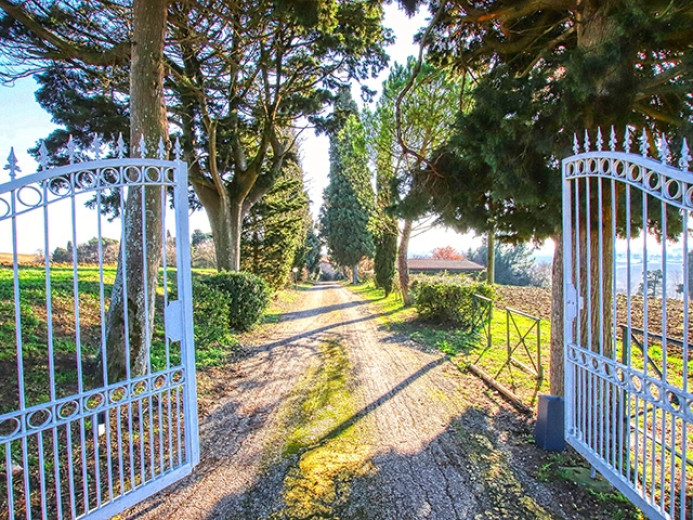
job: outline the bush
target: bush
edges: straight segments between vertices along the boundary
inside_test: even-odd
[[[231,301],[228,295],[220,289],[203,282],[193,279],[193,309],[194,337],[197,350],[204,349],[210,346],[219,345],[224,345],[231,342],[228,315],[229,317]]]
[[[491,287],[483,283],[476,282],[465,276],[443,276],[418,279],[413,286],[417,311],[422,318],[444,323],[450,323],[466,329],[471,329],[479,324],[479,306],[475,305],[473,295],[478,294],[488,297],[492,297],[493,291]]]
[[[270,291],[266,282],[255,274],[244,272],[223,272],[210,276],[202,281],[207,285],[224,293],[229,300],[229,307],[227,316],[229,326],[232,330],[241,331],[250,330],[260,319],[269,302]]]

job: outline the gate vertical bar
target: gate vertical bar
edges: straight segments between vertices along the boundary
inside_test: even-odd
[[[575,389],[574,366],[569,360],[574,341],[573,334],[573,324],[576,313],[576,300],[575,287],[573,283],[573,267],[572,256],[573,252],[572,237],[573,233],[572,226],[572,203],[571,182],[568,177],[568,164],[562,163],[562,225],[563,271],[563,293],[564,297],[563,306],[564,362],[564,374],[565,413],[564,418],[566,434],[573,431]]]
[[[186,433],[184,438],[186,451],[193,466],[198,464],[200,457],[198,439],[198,415],[197,411],[194,338],[192,314],[192,284],[190,271],[178,267],[177,272],[178,278],[179,298],[182,302],[184,317],[183,321],[184,327],[183,334],[185,351],[180,354],[185,360],[186,371],[185,378],[187,382],[184,399]],[[187,166],[183,161],[177,160],[175,169],[176,185],[175,190],[177,214],[187,214],[188,206],[187,180],[188,176]],[[179,240],[177,250],[178,266],[190,266],[189,228],[187,218],[177,218],[177,240]]]

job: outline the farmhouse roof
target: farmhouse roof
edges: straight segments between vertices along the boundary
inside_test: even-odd
[[[446,260],[432,259],[410,258],[408,261],[408,269],[413,270],[438,271],[461,272],[472,272],[481,271],[486,268],[481,265],[466,259],[462,260]]]

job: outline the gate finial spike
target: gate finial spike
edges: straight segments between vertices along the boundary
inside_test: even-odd
[[[102,139],[98,134],[94,134],[94,137],[92,143],[92,149],[94,154],[95,160],[99,160],[101,158],[102,148]]]
[[[69,164],[73,164],[74,162],[75,150],[75,143],[73,138],[71,134],[70,134],[68,139],[67,146],[68,158]]]
[[[9,171],[9,175],[11,180],[15,180],[17,172],[21,172],[21,169],[19,168],[17,159],[12,146],[11,150],[7,160],[8,162],[4,169]]]
[[[140,138],[139,145],[139,149],[140,157],[142,158],[146,158],[147,154],[146,142],[145,141],[143,134],[142,134]]]
[[[160,137],[157,150],[158,158],[162,160],[166,159],[166,148],[163,139],[163,137]]]
[[[693,158],[691,157],[689,147],[686,138],[684,138],[682,143],[681,156],[679,160],[679,167],[683,170],[688,171],[690,163]]]
[[[625,128],[623,146],[624,150],[626,153],[630,153],[631,145],[631,134],[630,136],[631,129],[629,125],[626,125]]]
[[[603,145],[603,139],[601,127],[598,127],[597,134],[597,139],[596,143],[597,149],[598,151],[602,151]]]
[[[119,159],[120,159],[124,158],[126,150],[125,143],[121,132],[119,135],[117,142],[117,155]]]
[[[657,144],[660,161],[664,164],[669,164],[669,147],[664,133],[661,133]]]
[[[580,154],[579,153],[579,144],[578,139],[576,133],[574,133],[573,144],[573,151],[574,155]]]
[[[46,170],[48,167],[48,150],[45,144],[45,140],[42,140],[41,144],[39,148],[39,163],[42,170]]]
[[[640,141],[640,153],[643,157],[647,157],[648,153],[649,145],[646,129],[643,129],[642,136],[641,134]]]
[[[589,135],[587,130],[585,130],[585,135],[584,146],[583,148],[585,153],[590,151],[590,144]]]
[[[177,135],[174,147],[174,152],[175,160],[180,161],[182,157],[182,149],[179,138]]]
[[[611,127],[609,145],[611,151],[614,152],[616,151],[617,143],[618,145],[615,130],[613,124]]]

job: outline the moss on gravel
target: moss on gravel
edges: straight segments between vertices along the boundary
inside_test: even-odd
[[[371,474],[375,469],[370,460],[370,451],[357,426],[347,422],[356,412],[356,403],[352,395],[350,377],[352,366],[343,345],[338,342],[326,342],[319,347],[319,363],[301,380],[294,390],[295,399],[288,401],[285,421],[287,433],[283,448],[284,456],[294,460],[284,480],[283,498],[284,508],[272,515],[272,519],[302,519],[339,518],[338,510],[345,505],[349,497],[353,480]]]
[[[484,511],[477,514],[473,520],[494,519],[551,520],[551,515],[535,502],[524,488],[523,484],[517,479],[509,467],[507,459],[493,444],[485,435],[470,430],[458,425],[456,431],[461,441],[460,446],[465,449],[469,475],[473,477],[472,488],[480,501]]]

